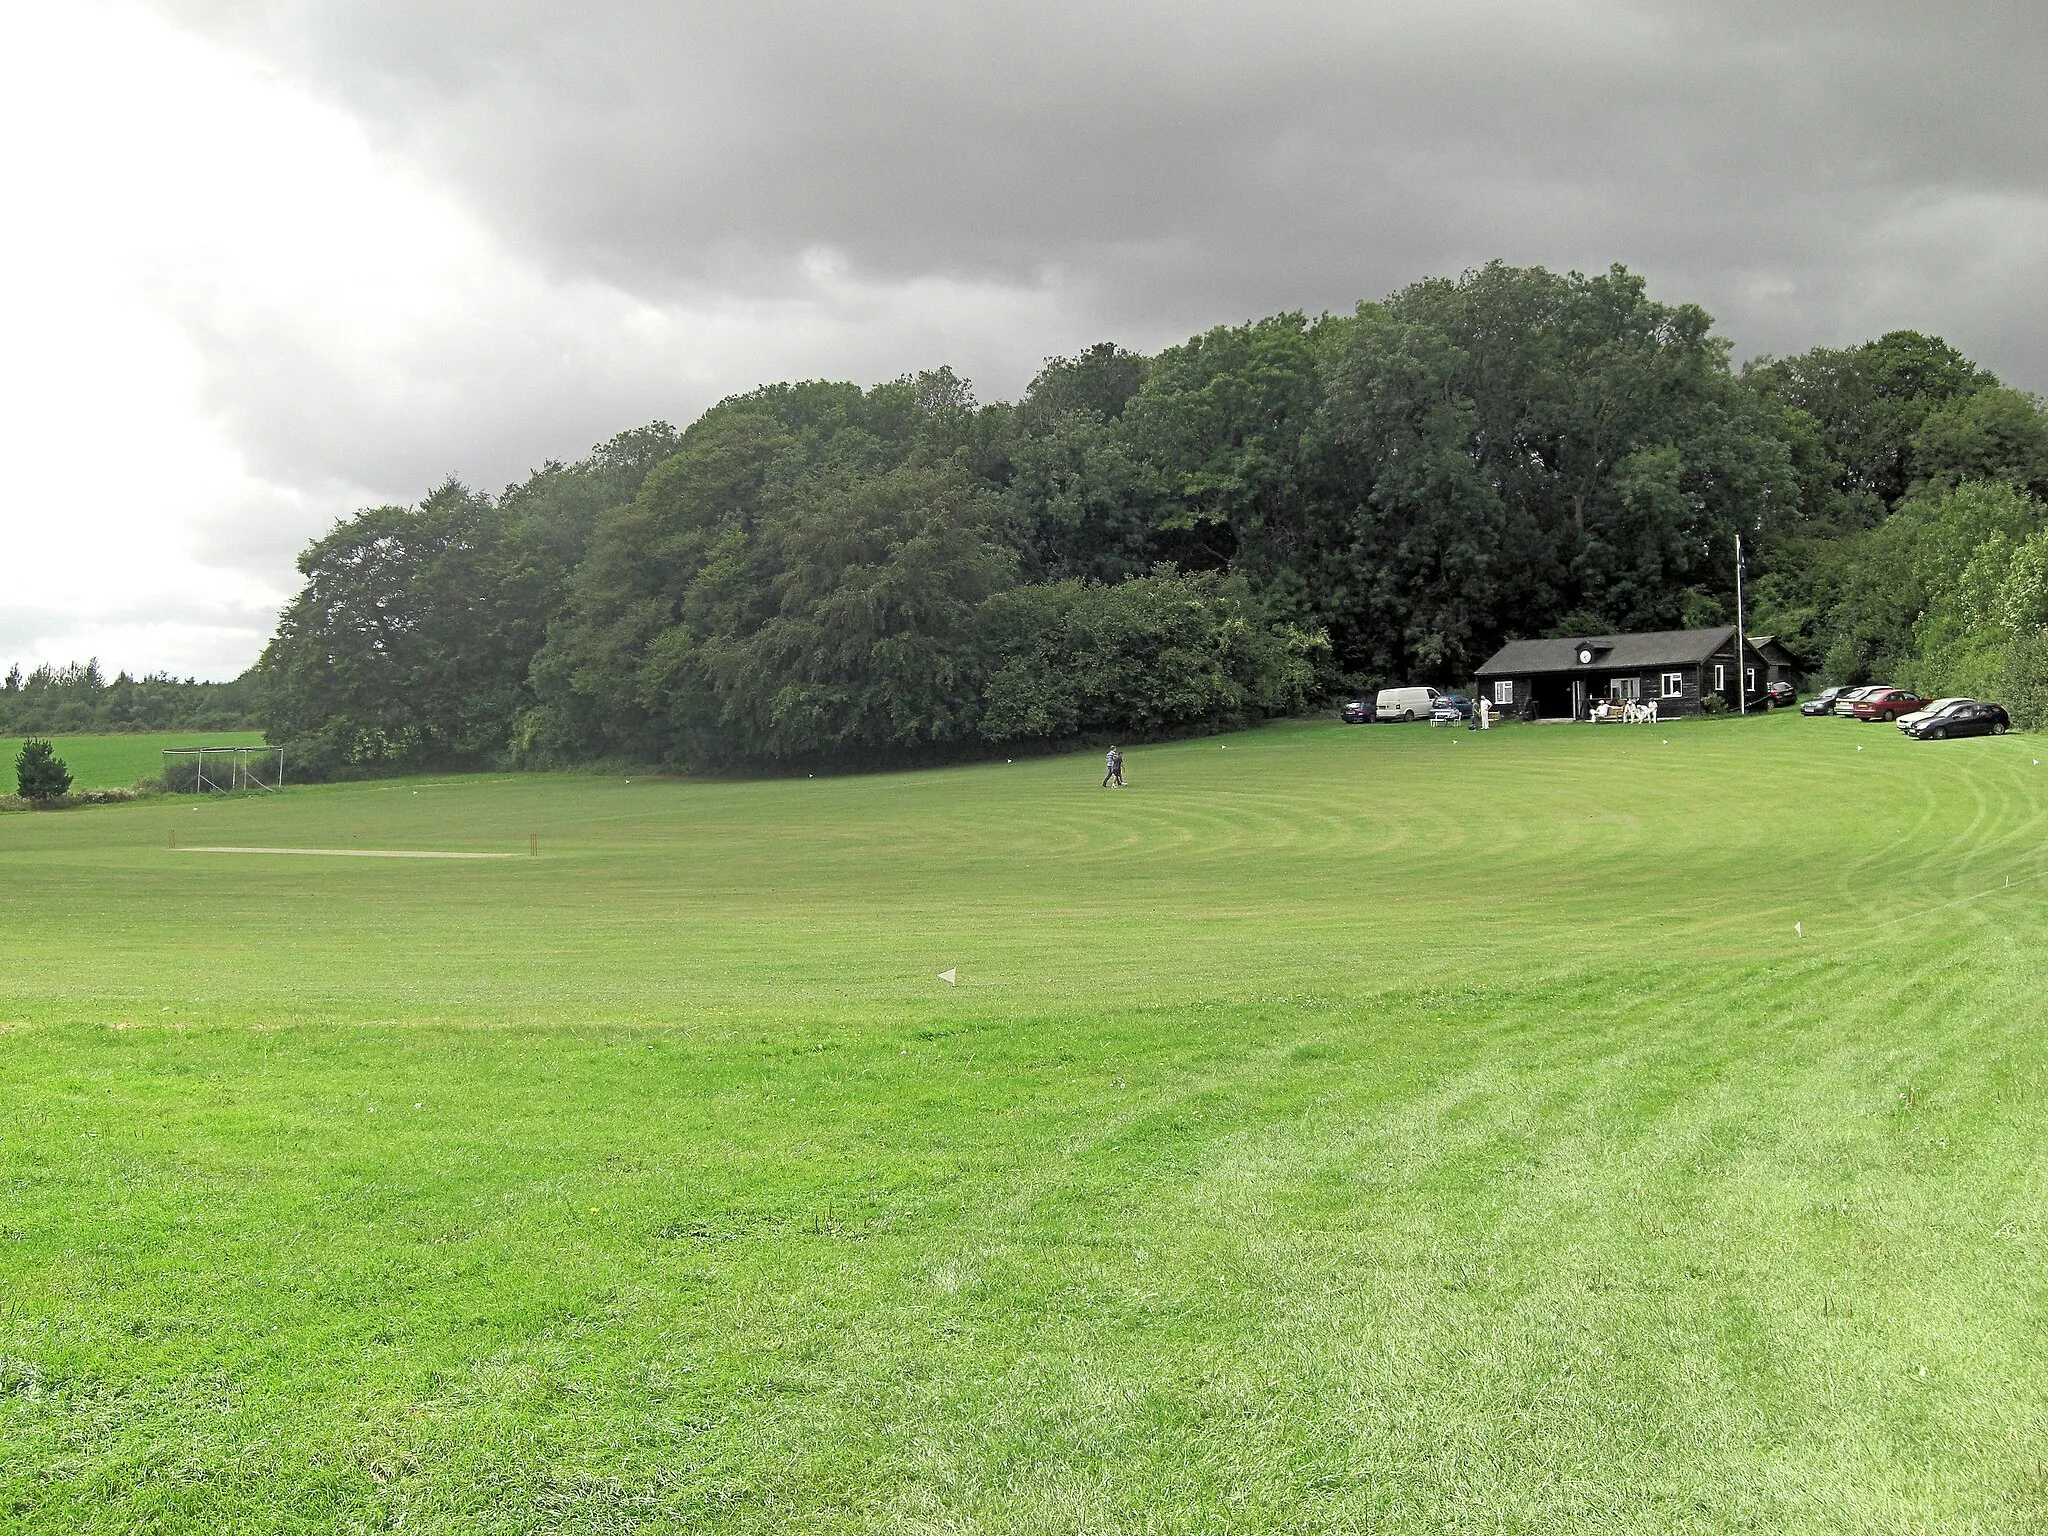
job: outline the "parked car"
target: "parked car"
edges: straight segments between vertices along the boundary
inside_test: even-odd
[[[1978,735],[2003,735],[2010,727],[2010,717],[2002,707],[1994,703],[1970,701],[1955,708],[1920,720],[1907,733],[1915,739],[1935,740]]]
[[[1826,689],[1800,705],[1800,712],[1806,716],[1818,716],[1831,714],[1837,701],[1848,689],[1841,686],[1834,686]]]
[[[1900,717],[1896,723],[1901,731],[1909,730],[1910,726],[1927,717],[1954,709],[1962,705],[1977,702],[1963,697],[1949,697],[1932,700],[1923,710],[1914,711]]]
[[[1433,687],[1410,687],[1380,689],[1376,699],[1375,714],[1378,721],[1409,721],[1428,718],[1441,696]]]
[[[1791,683],[1782,681],[1769,684],[1763,696],[1768,706],[1774,708],[1789,707],[1797,702],[1796,691]]]
[[[1854,718],[1854,704],[1861,699],[1890,690],[1891,685],[1871,685],[1846,690],[1835,701],[1832,712],[1837,716],[1847,718]]]
[[[1889,723],[1895,721],[1902,715],[1926,709],[1932,701],[1909,690],[1893,687],[1873,690],[1851,704],[1853,717],[1864,722],[1879,720]]]
[[[1371,723],[1374,718],[1374,701],[1361,699],[1350,701],[1343,705],[1340,711],[1340,718],[1345,723],[1356,724]]]
[[[1453,721],[1463,721],[1471,717],[1475,705],[1470,697],[1461,693],[1440,694],[1431,713],[1432,722],[1447,713]]]

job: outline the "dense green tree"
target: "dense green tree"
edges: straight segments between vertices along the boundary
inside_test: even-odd
[[[1057,418],[1039,432],[1017,438],[1011,446],[1012,476],[1009,487],[1026,570],[1036,580],[1082,579],[1113,583],[1144,572],[1165,555],[1139,460],[1116,424],[1091,411],[1074,411]]]
[[[386,506],[365,511],[314,543],[298,561],[307,584],[287,608],[259,666],[272,738],[293,744],[296,759],[315,771],[384,762],[427,764],[477,761],[502,749],[512,716],[527,698],[527,673],[556,597],[552,565],[512,538],[492,502],[451,479],[413,508]]]
[[[55,753],[52,744],[46,739],[30,738],[25,740],[16,757],[15,766],[17,794],[34,803],[46,803],[58,800],[67,794],[72,782],[67,766]]]
[[[989,672],[978,733],[988,741],[1059,740],[1086,733],[1152,733],[1225,725],[1300,706],[1314,682],[1314,658],[1325,642],[1318,632],[1270,626],[1245,580],[1213,572],[1181,573],[1166,565],[1147,576],[1110,585],[1077,581],[1014,588],[989,598],[980,615]]]
[[[1927,492],[1908,499],[1881,533],[1891,533],[1893,549],[1906,551],[1912,574],[1899,585],[1919,607],[1908,636],[1896,645],[1900,680],[1944,694],[1987,696],[2003,688],[2014,649],[2048,626],[2048,509],[2034,496],[2002,482],[1975,480],[1938,495]]]
[[[752,542],[757,569],[767,568],[766,611],[757,625],[675,624],[655,637],[639,675],[642,704],[679,727],[715,725],[728,754],[782,760],[883,755],[953,742],[970,734],[978,708],[978,659],[973,643],[974,610],[985,597],[1014,580],[1015,554],[996,534],[996,499],[955,466],[912,462],[879,475],[805,482],[770,507]],[[746,611],[729,590],[684,605],[691,619]]]
[[[716,729],[716,709],[708,698],[694,701],[674,693],[649,705],[640,674],[652,643],[686,619],[702,629],[748,627],[766,619],[769,604],[747,548],[769,477],[783,458],[819,441],[819,422],[835,420],[853,386],[788,387],[713,409],[684,433],[678,449],[647,480],[633,502],[607,511],[593,531],[588,557],[573,577],[566,611],[553,625],[531,673],[539,702],[519,723],[519,744],[527,753],[564,758],[610,754],[652,759],[664,755],[664,732],[694,736]]]
[[[631,502],[654,469],[675,451],[681,435],[665,422],[618,434],[596,448],[588,458],[572,466],[550,461],[523,482],[505,489],[498,506],[513,536],[537,557],[549,560],[564,574],[581,562],[597,520],[604,511]]]
[[[2040,402],[2016,390],[1988,388],[1947,400],[1929,411],[1911,439],[1911,461],[1916,483],[1939,489],[1971,480],[1997,480],[2024,488],[2039,496],[2048,494],[2048,417]]]
[[[1758,360],[1746,370],[1746,379],[1764,397],[1796,409],[1815,425],[1828,457],[1836,467],[1835,485],[1866,525],[1874,522],[1903,497],[1916,479],[1913,441],[1931,412],[1952,401],[1998,385],[1998,380],[1940,339],[1904,329],[1849,349],[1818,348],[1794,358]]]
[[[1042,431],[1068,415],[1078,414],[1106,421],[1116,420],[1144,383],[1150,367],[1150,359],[1106,341],[1091,346],[1073,358],[1051,358],[1033,380],[1019,405],[1025,431]]]
[[[1996,691],[2002,696],[2015,723],[2034,729],[2048,728],[2048,628],[2039,628],[2015,637],[2004,653]]]
[[[1833,681],[1854,682],[1912,667],[1915,627],[1931,596],[1919,575],[1898,581],[1906,546],[1926,531],[1927,508],[1957,486],[1977,479],[2048,491],[2048,428],[2035,401],[1999,386],[1997,379],[1939,339],[1903,330],[1851,349],[1819,349],[1794,358],[1760,361],[1745,371],[1745,381],[1784,415],[1801,485],[1801,522],[1784,528],[1759,582],[1758,623],[1782,634]],[[1923,671],[1930,675],[1954,671],[1943,662]],[[1960,565],[1933,578],[1938,582],[1960,572]]]
[[[982,597],[1014,580],[1016,553],[997,489],[967,466],[977,458],[979,410],[963,383],[943,369],[866,391],[843,385],[780,386],[723,403],[693,425],[634,502],[601,520],[573,589],[573,602],[534,666],[540,704],[523,723],[522,745],[541,755],[621,754],[689,762],[902,753],[969,735],[975,710],[970,614]]]
[[[1732,598],[1732,536],[1764,537],[1801,494],[1794,459],[1776,411],[1735,380],[1703,310],[1651,302],[1640,279],[1618,268],[1594,278],[1493,265],[1457,281],[1427,281],[1359,311],[1356,322],[1337,336],[1325,363],[1324,431],[1348,461],[1318,478],[1337,490],[1333,544],[1346,572],[1343,604],[1327,615],[1342,655],[1362,672],[1459,678],[1508,634],[1540,634],[1555,628],[1655,628],[1681,623],[1686,600]]]
[[[1117,424],[1119,439],[1132,466],[1161,555],[1186,569],[1238,568],[1259,584],[1307,555],[1311,543],[1300,443],[1318,411],[1317,336],[1305,317],[1296,312],[1236,327],[1218,327],[1156,356]]]
[[[1342,658],[1354,670],[1392,678],[1416,669],[1439,678],[1462,675],[1500,631],[1499,613],[1527,596],[1534,528],[1526,508],[1509,503],[1475,451],[1479,412],[1467,391],[1470,358],[1440,330],[1395,319],[1379,306],[1368,306],[1326,362],[1322,438],[1330,455],[1352,468],[1333,500],[1329,529],[1333,555],[1343,575],[1329,614]]]
[[[1152,517],[1142,490],[1138,462],[1117,426],[1125,408],[1144,383],[1150,360],[1104,341],[1071,358],[1050,358],[1028,389],[1009,424],[1007,483],[1023,569],[1028,579],[1117,581],[1147,571],[1160,555]]]
[[[550,462],[494,502],[451,479],[413,508],[370,508],[309,547],[299,562],[308,583],[286,611],[257,671],[270,737],[293,744],[295,759],[310,773],[366,770],[382,765],[478,762],[504,753],[521,713],[533,703],[530,669],[550,623],[564,608],[571,575],[585,563],[596,524],[605,512],[634,500],[654,469],[673,455],[681,435],[663,422],[613,436],[573,466]]]
[[[1837,597],[1830,620],[1833,637],[1825,662],[1828,675],[1851,680],[1900,676],[1910,680],[1981,686],[1995,664],[1963,664],[1958,658],[1989,643],[1986,631],[2013,551],[2043,525],[2043,505],[2028,494],[2000,482],[1972,481],[1946,491],[1928,489],[1906,499],[1881,525],[1846,542],[1835,552]]]

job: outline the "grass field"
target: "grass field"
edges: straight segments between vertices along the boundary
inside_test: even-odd
[[[176,732],[117,735],[58,736],[50,738],[57,756],[64,761],[77,789],[129,787],[143,780],[162,775],[164,748],[188,746],[262,745],[261,731],[234,732]],[[0,796],[17,793],[15,764],[24,738],[0,738]]]
[[[1130,790],[1103,792],[1092,756],[867,777],[739,783],[480,775],[0,819],[0,1528],[24,1531],[2041,1532],[2048,1519],[2048,754],[2036,737],[1916,745],[1881,727],[1781,716],[1652,728],[1356,729],[1304,723],[1130,752]],[[199,853],[193,845],[516,853],[472,862]]]

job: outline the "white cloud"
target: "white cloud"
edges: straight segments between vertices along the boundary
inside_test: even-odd
[[[294,108],[288,88],[137,13],[88,4],[23,10],[11,18],[11,46],[0,59],[0,124],[15,237],[0,245],[0,290],[8,367],[0,377],[0,459],[10,469],[0,499],[0,640],[9,659],[63,661],[97,651],[109,666],[219,675],[244,667],[268,630],[290,566],[206,558],[195,538],[210,518],[306,516],[304,489],[266,479],[206,399],[214,362],[165,298],[182,283],[249,281],[248,253],[267,239],[265,187],[303,170],[320,174],[341,142],[331,114]]]

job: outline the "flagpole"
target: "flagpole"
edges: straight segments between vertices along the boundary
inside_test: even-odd
[[[1735,563],[1737,623],[1736,671],[1741,714],[1747,715],[1746,657],[1747,643],[1743,596],[1743,559],[1740,532],[1735,535]]]

